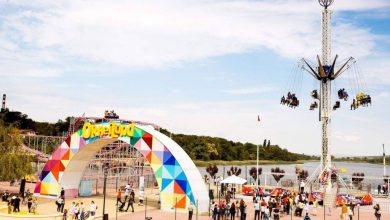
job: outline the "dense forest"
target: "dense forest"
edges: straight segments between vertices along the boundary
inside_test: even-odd
[[[190,156],[193,160],[202,160],[206,161],[213,160],[223,160],[227,161],[238,160],[256,160],[256,145],[251,143],[234,142],[222,138],[205,136],[178,134],[172,134],[172,139],[176,141]],[[279,145],[272,145],[268,146],[259,146],[259,154],[262,160],[272,160],[289,161],[306,160],[319,159],[316,157],[301,154],[291,153],[286,149],[282,149]],[[166,130],[162,129],[161,131],[167,135],[170,133]]]
[[[161,132],[167,135],[171,135],[172,139],[178,143],[189,155],[194,160],[201,160],[205,161],[218,160],[228,161],[237,160],[256,160],[256,145],[251,143],[234,142],[222,138],[205,136],[178,134],[171,134],[167,129],[160,129]],[[64,135],[68,130],[71,119],[70,116],[64,120],[59,120],[55,123],[37,122],[27,117],[27,115],[20,112],[11,112],[7,111],[0,114],[0,118],[6,126],[12,126],[21,129],[30,129],[41,135],[58,136]],[[261,160],[267,160],[290,161],[305,160],[318,159],[318,157],[310,156],[302,154],[291,153],[286,149],[282,149],[279,145],[271,145],[267,146],[260,146],[259,153]],[[49,146],[48,150],[54,147]]]
[[[68,117],[64,120],[59,120],[55,123],[41,122],[37,122],[29,118],[28,119],[28,115],[15,111],[10,111],[6,110],[6,111],[0,114],[0,120],[7,126],[11,126],[19,129],[23,129],[32,130],[36,132],[36,134],[51,136],[61,136],[65,134],[63,133],[68,131],[71,118],[72,117]]]

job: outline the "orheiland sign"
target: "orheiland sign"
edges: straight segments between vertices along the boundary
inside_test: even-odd
[[[83,127],[82,130],[82,137],[85,139],[104,136],[108,136],[113,138],[117,138],[123,136],[133,137],[134,135],[134,129],[135,125],[133,123],[129,124],[122,124],[114,122],[112,122],[108,124],[92,124],[88,122],[85,122]]]

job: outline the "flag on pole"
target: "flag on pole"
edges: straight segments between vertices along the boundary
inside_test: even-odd
[[[258,114],[258,122],[260,122],[260,118]]]

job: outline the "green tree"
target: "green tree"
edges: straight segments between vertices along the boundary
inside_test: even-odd
[[[26,175],[31,174],[33,170],[31,164],[32,156],[23,152],[21,146],[21,141],[18,136],[18,131],[10,126],[6,127],[0,121],[0,181],[11,181],[16,179],[20,179]]]

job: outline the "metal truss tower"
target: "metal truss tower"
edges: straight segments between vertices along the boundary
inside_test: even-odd
[[[322,134],[322,141],[321,170],[325,170],[331,168],[331,157],[329,153],[329,128],[331,120],[330,116],[331,108],[331,80],[325,78],[321,80],[320,87],[320,111]],[[321,5],[325,7],[322,13],[322,59],[322,63],[325,67],[329,67],[331,64],[331,19],[332,11],[327,8],[332,4],[333,0],[329,1],[319,1]]]
[[[317,55],[318,67],[311,67],[305,59],[303,59],[304,64],[305,64],[303,68],[308,72],[316,79],[320,82],[320,93],[319,98],[320,108],[320,116],[322,135],[322,140],[321,144],[322,148],[321,161],[321,169],[320,176],[324,172],[328,172],[331,167],[331,157],[329,153],[330,135],[331,109],[331,82],[334,80],[350,67],[350,63],[355,60],[351,57],[337,70],[335,70],[336,61],[338,57],[337,54],[332,62],[331,53],[331,19],[332,11],[327,8],[333,3],[333,0],[319,0],[320,5],[325,9],[322,11],[321,28],[322,57]]]

